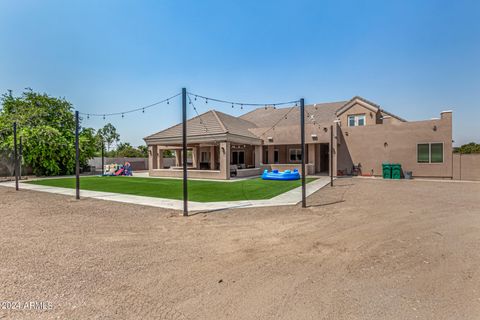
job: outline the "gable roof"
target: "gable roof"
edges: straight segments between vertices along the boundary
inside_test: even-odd
[[[258,127],[270,127],[276,124],[277,127],[298,125],[300,120],[300,108],[298,107],[290,107],[280,108],[268,107],[258,108],[241,116],[240,118],[253,123]],[[305,106],[305,117],[307,120],[310,115],[316,123],[330,123],[336,119],[336,111],[344,105],[345,105],[346,101],[341,101],[339,102],[335,102],[315,104]]]
[[[353,106],[357,104],[359,104],[368,109],[376,113],[376,112],[380,111],[382,114],[386,114],[399,120],[403,122],[406,122],[406,120],[400,117],[386,111],[382,109],[379,105],[359,96],[355,96],[336,111],[336,115],[337,117],[344,113],[348,110]]]
[[[223,134],[228,134],[226,133],[257,139],[259,138],[252,133],[247,129],[256,127],[255,124],[243,119],[239,118],[214,110],[210,110],[206,112],[188,120],[187,121],[187,136],[191,137],[196,136],[203,136]],[[144,138],[144,140],[157,139],[165,139],[182,137],[182,123],[178,124]]]

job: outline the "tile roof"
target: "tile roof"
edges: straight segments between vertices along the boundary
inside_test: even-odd
[[[214,110],[210,110],[206,112],[188,120],[187,123],[187,136],[198,136],[207,135],[224,134],[228,133],[253,138],[259,138],[252,133],[247,129],[256,127],[255,124],[243,119],[236,117]],[[146,137],[145,140],[152,139],[174,138],[182,136],[182,123],[181,123]]]
[[[268,107],[266,108],[258,108],[239,117],[242,119],[247,120],[253,123],[258,127],[270,127],[283,118],[284,119],[277,124],[278,127],[285,126],[299,125],[300,117],[300,107],[295,107],[291,111],[291,107],[279,108]],[[347,101],[342,101],[340,102],[322,103],[305,106],[305,113],[306,123],[312,122],[308,118],[309,115],[314,117],[316,123],[330,123],[336,119],[336,111],[347,103]],[[285,115],[288,117],[285,119]]]

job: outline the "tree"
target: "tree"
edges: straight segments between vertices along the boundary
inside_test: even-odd
[[[463,146],[454,148],[454,152],[458,153],[467,154],[476,153],[480,153],[480,144],[474,143],[475,142],[470,142],[470,143],[462,145]]]
[[[1,102],[3,108],[0,112],[0,152],[11,156],[13,152],[13,123],[17,121],[17,135],[23,139],[23,156],[26,165],[32,168],[35,175],[50,175],[73,174],[75,166],[75,121],[72,104],[63,98],[56,98],[27,89],[20,97],[13,97],[11,93],[2,95]],[[93,138],[94,131],[90,128],[80,128],[79,144],[81,151],[80,165],[85,166],[89,158],[94,156],[95,142]]]
[[[115,143],[115,144],[119,142],[120,140],[120,136],[117,132],[116,128],[110,123],[107,123],[103,128],[99,129],[97,133],[98,135],[103,141],[106,145],[107,149],[107,152],[110,151],[110,147]]]
[[[116,156],[119,157],[144,157],[144,155],[142,151],[134,147],[129,143],[128,142],[126,143],[120,143],[117,148],[116,152]]]
[[[142,153],[142,157],[148,158],[148,147],[145,145],[140,145],[139,147],[138,145],[138,150]]]

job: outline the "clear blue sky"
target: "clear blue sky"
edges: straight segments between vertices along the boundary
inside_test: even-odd
[[[357,94],[379,104],[385,109],[410,120],[419,120],[437,117],[442,110],[454,110],[454,138],[457,144],[474,140],[480,143],[480,1],[449,0],[307,1],[119,1],[88,1],[12,0],[0,2],[0,92],[12,89],[17,95],[26,87],[69,99],[79,110],[86,112],[112,112],[145,105],[177,92],[184,86],[193,92],[227,99],[257,101],[287,100],[304,97],[307,103],[347,100]],[[143,143],[142,137],[174,124],[182,118],[178,101],[146,113],[106,119],[118,127],[123,140],[137,145]],[[231,106],[198,104],[199,112],[214,107],[222,111],[232,112]],[[99,128],[105,121],[89,119],[84,125]]]

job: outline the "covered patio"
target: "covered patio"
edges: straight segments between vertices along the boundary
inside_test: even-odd
[[[249,130],[251,123],[217,111],[212,110],[187,121],[187,140],[188,174],[189,178],[210,179],[228,180],[232,177],[244,177],[260,175],[262,160],[262,141]],[[156,177],[183,177],[182,156],[182,134],[181,125],[177,125],[154,134],[145,138],[149,151],[149,175]],[[171,150],[175,157],[175,163],[165,164],[166,160],[163,156],[164,150]]]
[[[262,155],[262,146],[260,141],[255,144],[242,143],[238,141],[223,141],[219,142],[215,141],[192,142],[187,145],[188,155],[189,160],[187,163],[188,174],[190,178],[217,179],[227,180],[233,177],[244,177],[260,175],[261,171]],[[161,144],[149,145],[149,175],[157,177],[183,177],[182,154],[182,147],[179,143]],[[173,166],[167,167],[163,155],[165,150],[170,150],[175,154]]]

